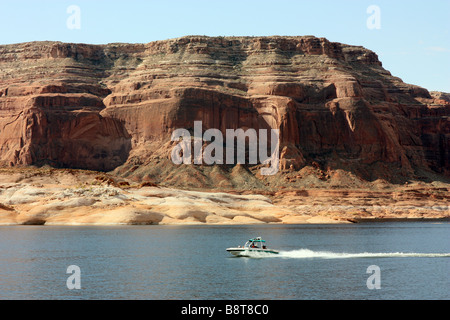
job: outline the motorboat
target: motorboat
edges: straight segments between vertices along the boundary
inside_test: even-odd
[[[225,250],[236,256],[246,257],[253,256],[257,256],[260,254],[264,255],[268,254],[272,255],[273,254],[279,254],[279,251],[273,249],[269,249],[266,244],[266,241],[260,237],[256,237],[248,240],[241,248],[241,246],[228,248]]]

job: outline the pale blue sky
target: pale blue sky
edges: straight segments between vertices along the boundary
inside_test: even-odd
[[[327,38],[331,41],[363,46],[376,52],[385,68],[408,83],[419,85],[428,89],[450,92],[450,0],[407,1],[403,0],[318,0],[314,1],[298,0],[229,0],[225,1],[203,0],[178,1],[174,0],[130,0],[126,1],[104,0],[7,0],[0,0],[0,44],[6,44],[42,40],[99,44],[115,42],[143,43],[188,35],[233,36],[310,35]],[[71,4],[80,7],[81,28],[71,30],[65,25],[69,15],[66,10]],[[371,4],[380,7],[381,29],[368,29],[366,23],[370,15],[366,10]]]

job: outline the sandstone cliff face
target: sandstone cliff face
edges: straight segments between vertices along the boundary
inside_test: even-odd
[[[245,175],[256,181],[254,185],[262,187],[274,181],[260,178],[255,170],[229,166],[215,168],[204,166],[176,166],[170,162],[170,134],[177,128],[192,129],[195,120],[203,121],[203,129],[216,128],[221,130],[241,128],[276,128],[281,132],[280,169],[294,171],[312,164],[323,171],[343,169],[367,180],[382,178],[395,181],[414,176],[421,178],[427,171],[450,177],[450,104],[445,94],[430,93],[425,89],[404,83],[384,69],[376,54],[364,48],[329,42],[325,39],[312,37],[217,37],[190,36],[145,44],[118,44],[96,45],[37,42],[0,46],[0,163],[7,166],[49,164],[54,166],[108,171],[116,168],[116,173],[139,180],[164,181],[170,185],[222,187],[245,187]]]
[[[103,100],[111,91],[100,83],[105,75],[106,69],[97,65],[102,57],[102,50],[94,46],[80,45],[67,45],[43,42],[45,43],[28,43],[19,45],[1,46],[0,51],[1,76],[0,85],[0,164],[5,165],[33,165],[49,164],[59,167],[74,167],[98,170],[111,170],[126,161],[131,145],[129,135],[119,120],[101,117],[100,112],[104,107]]]

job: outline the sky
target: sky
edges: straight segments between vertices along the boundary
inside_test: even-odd
[[[103,44],[116,42],[135,43],[145,43],[190,35],[225,36],[293,36],[312,35],[326,38],[330,41],[363,46],[377,53],[384,67],[405,82],[421,86],[431,91],[450,92],[450,0],[389,0],[279,0],[275,1],[263,0],[121,0],[0,0],[0,44],[50,40],[75,43]]]

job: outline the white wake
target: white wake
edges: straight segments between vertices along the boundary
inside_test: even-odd
[[[360,253],[340,253],[325,251],[315,251],[307,249],[297,249],[299,250],[286,251],[282,251],[277,255],[272,255],[272,257],[291,258],[295,258],[299,259],[304,258],[312,258],[333,259],[356,258],[371,258],[394,257],[450,257],[450,253],[405,253],[401,252],[379,253],[372,253],[368,252]]]

